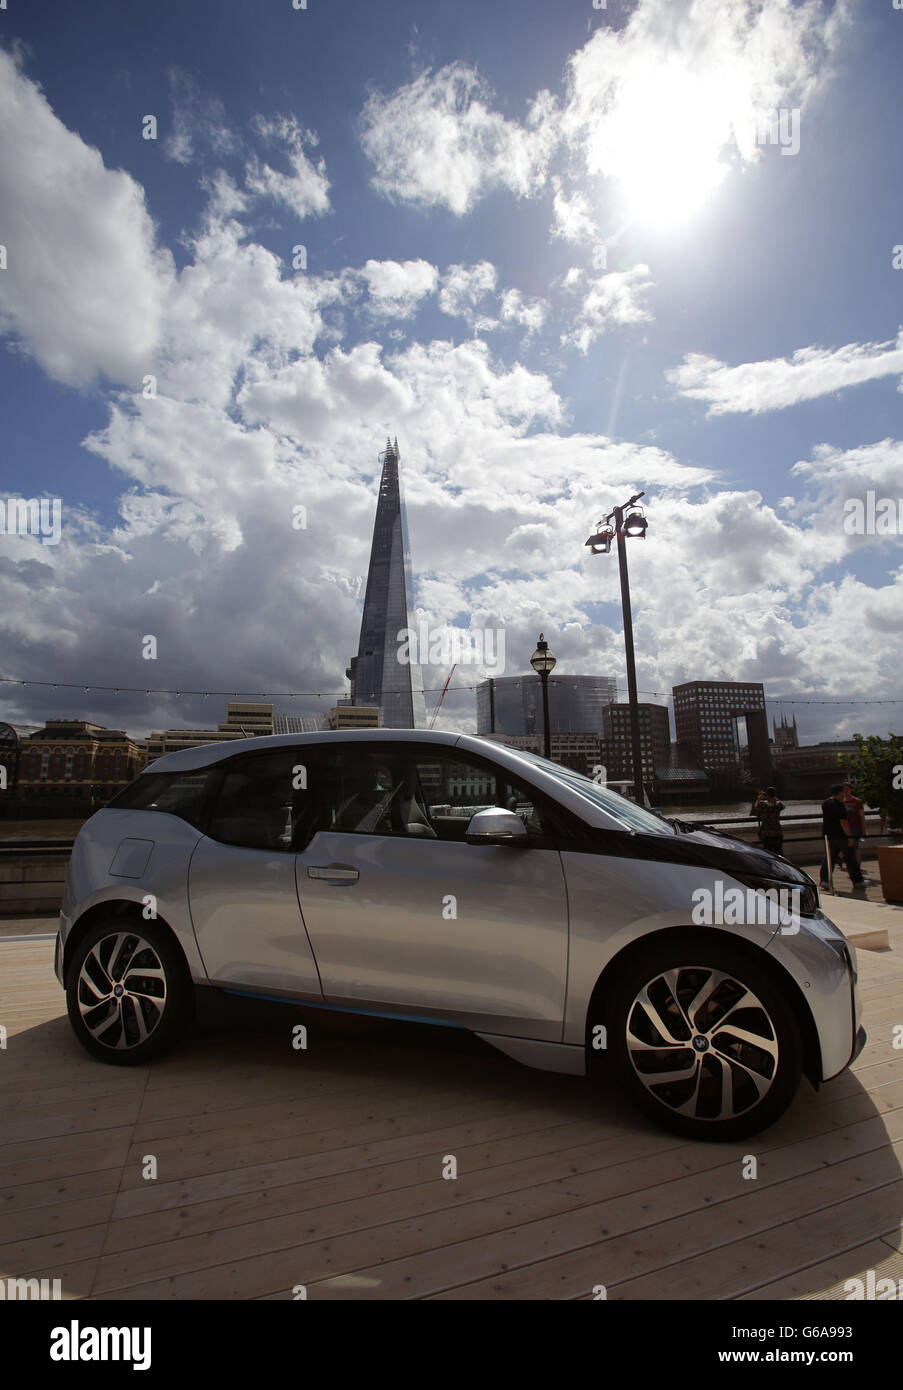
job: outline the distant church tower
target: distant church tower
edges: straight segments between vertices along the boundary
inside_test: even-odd
[[[382,469],[358,650],[346,673],[351,683],[351,704],[379,706],[381,727],[400,728],[425,728],[426,721],[422,674],[419,664],[399,661],[398,654],[407,647],[397,636],[404,629],[417,630],[410,614],[414,591],[397,438],[393,444],[389,439],[382,455]]]
[[[787,722],[783,714],[779,726],[775,720],[773,724],[775,748],[794,748],[799,747],[798,735],[795,714],[791,723]]]

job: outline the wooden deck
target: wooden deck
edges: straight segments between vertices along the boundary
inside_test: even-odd
[[[60,990],[52,974],[52,941],[0,939],[0,1019],[9,1033],[0,1068],[0,1277],[57,1276],[68,1299],[290,1299],[301,1284],[311,1299],[369,1298],[577,1299],[605,1284],[609,1299],[844,1298],[843,1282],[873,1269],[879,1277],[902,1278],[903,1050],[893,1048],[893,1025],[903,1023],[903,927],[894,951],[859,954],[868,1044],[852,1071],[815,1094],[806,1082],[788,1116],[765,1134],[739,1145],[688,1143],[654,1128],[616,1097],[596,1099],[582,1080],[528,1071],[477,1043],[444,1030],[339,1021],[233,1001],[218,1007],[181,1050],[149,1067],[119,1070],[90,1060],[71,1035]],[[310,1032],[307,1051],[293,1051],[290,1027],[303,1016]],[[758,1178],[744,1180],[742,1159],[750,1153],[758,1159]],[[156,1180],[141,1176],[148,1155],[157,1159]],[[442,1177],[450,1155],[457,1161],[457,1179]]]

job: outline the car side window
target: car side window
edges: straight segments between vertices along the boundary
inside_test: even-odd
[[[463,841],[469,820],[476,811],[496,806],[505,807],[521,817],[529,834],[538,839],[555,832],[544,799],[505,770],[482,760],[448,754],[440,745],[426,749],[412,745],[365,747],[350,745],[329,760],[329,769],[319,783],[324,797],[320,827],[346,833],[387,835],[411,838]]]
[[[405,769],[389,749],[372,749],[355,744],[339,750],[330,760],[320,780],[321,827],[346,833],[367,834],[389,834],[404,833],[403,811],[405,783]]]
[[[207,768],[199,770],[165,774],[149,772],[141,776],[108,804],[116,809],[134,809],[163,812],[177,816],[196,828],[202,828],[203,816],[212,769]]]
[[[521,818],[529,836],[539,839],[555,833],[556,828],[544,797],[503,767],[468,756],[463,757],[437,749],[437,756],[422,750],[418,753],[418,781],[423,791],[427,818],[439,839],[463,840],[471,817],[481,810],[498,807],[509,810]]]
[[[311,758],[302,748],[289,748],[239,758],[224,765],[222,779],[207,827],[207,835],[220,842],[254,849],[292,851],[307,840],[314,820],[314,790],[311,786],[310,769]]]

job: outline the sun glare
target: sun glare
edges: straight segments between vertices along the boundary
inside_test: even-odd
[[[721,159],[726,133],[723,102],[725,94],[705,85],[683,70],[659,68],[631,81],[619,95],[616,108],[607,119],[606,144],[610,140],[605,165],[621,186],[625,212],[630,221],[670,228],[691,218],[722,181],[729,167]]]

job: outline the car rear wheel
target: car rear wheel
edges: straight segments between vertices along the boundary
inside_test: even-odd
[[[74,1033],[88,1052],[106,1062],[116,1065],[132,1065],[147,1061],[173,1044],[189,1022],[193,997],[191,982],[179,949],[165,930],[153,923],[112,919],[106,923],[97,923],[76,946],[67,970],[67,1008]]]
[[[798,1088],[803,1061],[799,1024],[784,991],[770,974],[729,943],[687,940],[659,944],[628,962],[605,1000],[612,1057],[621,1086],[644,1111],[668,1128],[689,1138],[731,1140],[755,1134],[774,1122],[790,1104]]]

